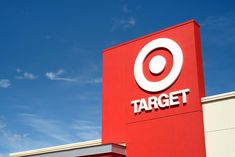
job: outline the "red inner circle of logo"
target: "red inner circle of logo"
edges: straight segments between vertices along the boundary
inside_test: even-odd
[[[143,68],[144,74],[147,80],[154,82],[156,82],[164,79],[170,72],[172,68],[173,64],[173,57],[170,51],[164,48],[158,48],[149,53],[147,57],[145,59],[143,64]],[[165,58],[166,62],[166,64],[163,71],[159,74],[156,74],[156,75],[150,72],[149,65],[150,62],[153,57],[158,56],[156,55],[160,55]]]

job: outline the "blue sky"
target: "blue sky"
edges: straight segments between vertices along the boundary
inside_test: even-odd
[[[0,1],[0,129],[0,157],[5,157],[8,153],[87,140],[100,138],[101,118],[102,49],[136,38],[194,18],[201,26],[201,32],[206,90],[207,96],[235,90],[235,68],[234,64],[235,50],[235,4],[231,1],[171,1],[137,1],[117,0],[113,1],[103,0],[96,1],[86,0],[69,1],[64,0],[34,1],[27,0],[15,1]]]

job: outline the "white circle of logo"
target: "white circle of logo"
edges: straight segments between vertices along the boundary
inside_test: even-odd
[[[135,79],[139,86],[143,89],[150,92],[156,92],[161,91],[167,88],[173,84],[179,75],[183,64],[183,54],[181,49],[179,45],[174,41],[168,38],[160,38],[153,40],[144,46],[139,53],[135,61],[134,68],[134,73]],[[158,48],[164,48],[168,50],[172,54],[173,58],[173,65],[171,70],[167,76],[161,80],[156,82],[149,81],[144,75],[143,68],[143,62],[150,52]],[[166,60],[163,56],[159,55],[153,57],[150,62],[149,65],[150,72],[154,74],[160,74],[164,69],[166,65]]]

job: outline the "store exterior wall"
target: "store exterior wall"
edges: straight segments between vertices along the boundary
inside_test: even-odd
[[[232,93],[228,93],[209,97],[202,98],[203,106],[204,123],[205,135],[206,149],[207,157],[234,157],[235,155],[235,92],[230,92]]]

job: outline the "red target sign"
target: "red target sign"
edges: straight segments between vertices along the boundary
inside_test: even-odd
[[[102,143],[126,143],[127,157],[141,157],[145,156],[150,157],[162,156],[167,157],[205,157],[205,147],[201,99],[204,95],[204,84],[200,38],[200,26],[192,20],[133,40],[104,50],[103,55],[103,82],[102,111]]]

